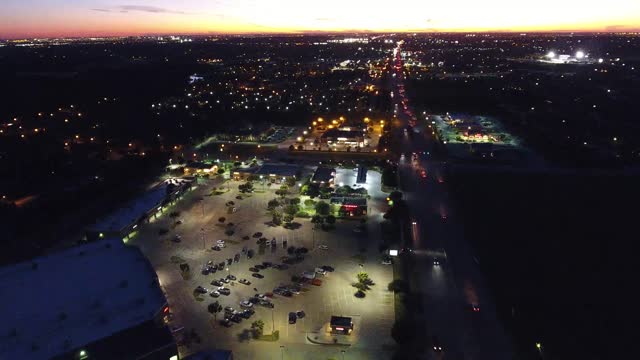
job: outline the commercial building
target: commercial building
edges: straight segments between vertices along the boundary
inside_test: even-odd
[[[85,234],[88,241],[110,238],[118,238],[123,240],[127,240],[140,224],[160,214],[165,206],[173,202],[189,189],[190,185],[190,181],[182,179],[169,179],[163,183],[155,186],[129,202],[114,212],[103,218],[87,228]]]
[[[311,182],[319,184],[326,184],[330,186],[333,186],[336,173],[336,169],[330,167],[320,166],[316,168],[316,169],[312,177]]]
[[[177,358],[177,348],[172,335],[163,321],[169,310],[154,270],[138,248],[126,246],[119,238],[89,243],[28,261],[0,269],[0,332],[0,358],[5,359],[166,359]]]
[[[189,162],[184,166],[183,170],[185,176],[207,175],[211,173],[215,175],[219,167],[215,164],[208,164],[201,162]]]
[[[353,322],[351,317],[331,316],[330,324],[330,328],[332,333],[345,334],[350,334],[353,330]]]
[[[340,205],[339,211],[339,215],[345,217],[355,217],[366,216],[367,212],[367,199],[363,197],[331,197],[330,203]]]
[[[335,128],[325,131],[320,138],[320,143],[329,146],[339,146],[364,147],[369,144],[365,131],[360,129],[342,128]]]
[[[264,163],[262,166],[243,169],[237,169],[233,171],[233,176],[234,180],[245,180],[251,176],[254,176],[263,181],[274,183],[281,183],[285,182],[289,179],[298,179],[303,168],[300,165],[290,164]]]

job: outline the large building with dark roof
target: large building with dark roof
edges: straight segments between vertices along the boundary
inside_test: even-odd
[[[72,359],[76,360],[109,359],[164,359],[177,358],[177,349],[172,335],[163,320],[169,309],[154,270],[138,248],[125,246],[120,239],[97,241],[0,269],[0,334],[0,359]]]

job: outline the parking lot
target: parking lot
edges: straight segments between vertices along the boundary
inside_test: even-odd
[[[166,213],[179,210],[180,216],[173,218],[166,215],[151,223],[144,225],[130,243],[140,247],[154,266],[171,307],[171,327],[195,330],[202,342],[181,347],[181,356],[202,349],[218,348],[232,350],[236,359],[326,359],[343,355],[347,358],[388,358],[394,343],[390,336],[390,328],[394,321],[393,294],[386,289],[393,276],[391,267],[382,265],[376,250],[379,236],[379,213],[373,211],[367,225],[368,235],[356,234],[352,231],[359,222],[339,220],[332,231],[315,230],[308,219],[294,219],[300,226],[294,230],[270,226],[266,203],[275,197],[275,188],[256,186],[257,192],[237,198],[239,182],[231,181],[224,183],[218,179],[200,185]],[[317,277],[323,282],[320,286],[303,284],[300,293],[289,297],[276,294],[271,298],[274,308],[268,308],[257,304],[251,305],[255,312],[252,317],[226,327],[219,323],[225,312],[217,313],[217,322],[207,310],[207,305],[217,300],[223,307],[230,306],[240,311],[240,302],[248,299],[257,293],[273,292],[275,286],[292,284],[291,277],[324,265],[333,267],[335,271]],[[324,333],[331,315],[353,316],[358,327],[352,336],[350,346],[318,345],[310,341]],[[287,246],[304,247],[309,249],[303,260],[284,269],[267,268],[258,271],[264,278],[254,278],[249,268],[266,261],[281,265],[283,256],[289,256],[282,240],[287,240]],[[230,294],[213,298],[208,293],[194,297],[194,289],[200,285],[210,291],[216,288],[211,282],[230,275],[252,282],[248,286],[235,281],[223,285],[230,289]],[[356,298],[351,284],[355,282],[357,271],[365,270],[375,283],[364,299]],[[253,339],[249,331],[252,322],[259,319],[264,322],[264,333],[269,335],[273,329],[279,331],[279,340],[273,342]],[[216,264],[233,257],[240,253],[239,260],[211,274],[204,275],[201,269],[209,260]],[[266,239],[276,239],[277,246],[259,246],[253,236],[257,231]],[[289,325],[288,313],[303,310],[306,315]],[[190,267],[190,278],[184,279],[180,269],[179,263],[187,263]],[[378,209],[385,193],[376,193],[371,201]],[[211,249],[218,240],[224,240],[226,246],[218,251]],[[250,260],[242,251],[245,246],[256,253]],[[224,193],[211,196],[213,186]],[[167,234],[159,235],[160,229],[170,229]],[[225,235],[225,231],[233,228],[233,236]],[[180,235],[182,241],[174,242],[175,235]],[[219,217],[226,217],[224,223],[219,221]],[[319,245],[325,245],[327,249],[320,249]],[[183,223],[175,226],[177,219]],[[226,206],[231,201],[235,204]]]

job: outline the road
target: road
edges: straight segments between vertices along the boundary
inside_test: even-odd
[[[443,352],[428,351],[426,358],[435,359],[513,359],[512,343],[497,318],[494,302],[486,286],[470,244],[466,241],[461,227],[456,221],[456,215],[451,207],[446,187],[445,168],[447,159],[438,159],[433,152],[435,141],[425,121],[419,122],[410,106],[404,90],[402,70],[403,66],[400,54],[402,41],[395,50],[390,77],[397,123],[401,125],[395,135],[398,140],[395,151],[401,155],[398,164],[400,185],[411,212],[412,231],[408,232],[404,243],[415,251],[409,258],[412,274],[411,283],[413,291],[421,294],[423,311],[415,315],[426,324],[427,332],[425,340],[431,349],[434,335],[443,348]],[[477,304],[480,310],[476,312],[472,310],[472,304]],[[439,259],[440,265],[433,264],[435,259]]]

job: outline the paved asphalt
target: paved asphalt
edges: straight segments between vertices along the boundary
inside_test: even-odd
[[[428,359],[481,359],[496,360],[513,358],[511,341],[497,318],[494,302],[485,284],[470,244],[465,240],[461,226],[456,221],[456,217],[450,206],[444,169],[447,162],[434,158],[433,151],[434,139],[424,120],[419,124],[403,91],[399,91],[403,86],[402,72],[395,65],[401,63],[399,44],[392,67],[397,75],[390,79],[397,111],[397,118],[403,126],[414,124],[413,133],[399,129],[395,136],[400,137],[396,151],[406,154],[398,160],[400,186],[412,213],[413,231],[417,238],[407,234],[406,245],[416,251],[410,258],[412,269],[412,288],[421,294],[423,311],[415,315],[426,325],[425,341],[429,343],[429,350],[424,357]],[[434,334],[444,349],[440,354],[430,350]],[[471,304],[478,304],[480,312],[472,311]],[[438,258],[441,265],[434,265],[434,258]],[[419,174],[422,170],[426,171],[426,179]],[[417,159],[413,159],[412,152],[418,153]]]

